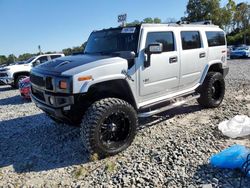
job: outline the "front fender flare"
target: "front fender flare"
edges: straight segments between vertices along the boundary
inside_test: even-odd
[[[118,74],[114,75],[111,75],[102,77],[89,81],[87,81],[82,85],[79,93],[84,93],[88,92],[88,90],[92,85],[103,82],[108,81],[123,79],[125,80],[126,78],[127,77],[123,74]]]

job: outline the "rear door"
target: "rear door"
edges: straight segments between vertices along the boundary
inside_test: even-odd
[[[180,90],[187,89],[188,89],[194,86],[199,82],[202,72],[207,60],[207,51],[204,47],[204,45],[202,41],[202,33],[198,30],[183,30],[180,32],[181,38],[181,43],[182,49],[180,54],[181,58],[181,62],[180,81]]]
[[[226,62],[226,56],[227,50],[226,43],[225,34],[223,31],[219,30],[211,30],[205,32],[207,40],[208,50],[208,62],[214,61],[221,62],[219,61]]]
[[[172,92],[178,88],[179,80],[179,58],[177,50],[175,37],[175,33],[169,29],[169,30],[166,29],[162,31],[156,30],[156,28],[146,28],[144,31],[148,29],[144,37],[146,37],[145,44],[145,49],[149,44],[156,43],[163,43],[163,52],[159,54],[152,54],[151,57],[150,66],[146,68],[142,65],[140,72],[140,96],[149,96],[144,98],[149,98],[152,96],[156,97],[162,95]]]

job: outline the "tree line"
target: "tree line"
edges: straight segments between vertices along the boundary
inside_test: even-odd
[[[193,22],[205,20],[211,20],[215,24],[219,26],[226,31],[227,35],[227,40],[229,45],[242,44],[250,44],[250,4],[246,2],[242,2],[237,5],[234,0],[228,0],[228,3],[224,7],[220,7],[220,0],[189,0],[187,5],[186,12],[186,16],[182,17],[182,21],[188,21]]]
[[[213,24],[219,25],[223,29],[227,32],[227,37],[228,45],[245,44],[250,45],[250,4],[246,2],[236,4],[234,0],[228,0],[227,4],[222,7],[220,6],[221,0],[189,0],[186,7],[185,15],[181,19],[181,21],[190,22],[197,22],[207,20],[211,20]],[[16,57],[13,53],[8,56],[0,55],[0,64],[9,64],[18,61],[22,61],[26,60],[35,55],[39,55],[39,53],[35,54],[28,53],[24,53]],[[133,22],[127,23],[127,26],[131,26],[143,23],[171,23],[176,22],[175,18],[168,18],[163,21],[159,18],[154,18],[148,17],[140,21],[135,19]],[[78,54],[83,52],[86,45],[86,42],[81,45],[76,47],[63,49],[62,52],[66,55]],[[54,53],[52,52],[44,52],[47,53]]]

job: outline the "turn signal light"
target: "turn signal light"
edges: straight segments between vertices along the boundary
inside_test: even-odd
[[[59,84],[59,88],[62,89],[67,89],[67,82],[65,81],[60,81]]]
[[[89,80],[93,80],[92,76],[80,76],[82,77],[78,77],[78,81],[84,81]]]

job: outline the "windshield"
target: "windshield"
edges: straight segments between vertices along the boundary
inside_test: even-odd
[[[21,65],[27,63],[25,61],[21,61],[19,62],[15,62],[15,65]]]
[[[121,28],[111,29],[94,32],[91,34],[88,40],[84,53],[90,54],[97,53],[102,53],[100,54],[106,53],[110,53],[122,51],[132,51],[136,53],[137,51],[138,42],[139,34],[139,27],[130,27],[126,28]]]
[[[27,64],[34,60],[35,58],[36,57],[31,57],[31,58],[24,62],[23,64]]]

